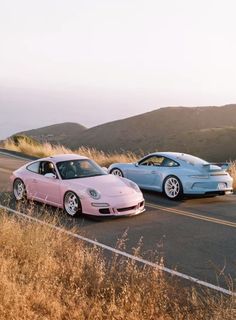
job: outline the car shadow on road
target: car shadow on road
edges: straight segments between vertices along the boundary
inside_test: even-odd
[[[183,198],[176,200],[172,200],[167,198],[163,193],[155,191],[143,190],[142,190],[146,203],[151,203],[155,204],[170,207],[174,207],[172,208],[178,207],[185,203],[187,203],[195,205],[211,203],[217,203],[217,202],[221,203],[229,200],[230,199],[235,201],[236,194],[222,196],[212,195],[184,195]]]

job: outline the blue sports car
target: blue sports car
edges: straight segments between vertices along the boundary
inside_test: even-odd
[[[117,163],[113,164],[108,168],[108,172],[112,174],[122,176],[131,180],[138,184],[140,188],[162,192],[170,199],[176,200],[181,198],[185,194],[194,195],[192,194],[203,195],[222,195],[232,193],[233,189],[232,187],[233,181],[232,177],[226,172],[228,165],[226,164],[212,164],[197,157],[188,154],[171,152],[155,152],[144,157],[136,163]]]

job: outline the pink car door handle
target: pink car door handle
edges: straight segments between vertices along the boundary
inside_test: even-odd
[[[37,183],[37,180],[35,179],[32,180],[33,183]]]

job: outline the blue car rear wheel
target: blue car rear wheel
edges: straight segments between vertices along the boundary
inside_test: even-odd
[[[172,200],[178,200],[182,198],[183,194],[183,189],[181,181],[175,176],[168,176],[164,181],[163,186],[163,190],[166,197]]]

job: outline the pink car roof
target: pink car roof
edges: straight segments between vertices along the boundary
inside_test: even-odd
[[[51,161],[56,162],[54,163],[64,161],[84,159],[88,159],[87,157],[78,155],[79,154],[62,154],[58,155],[50,156],[39,160]]]

